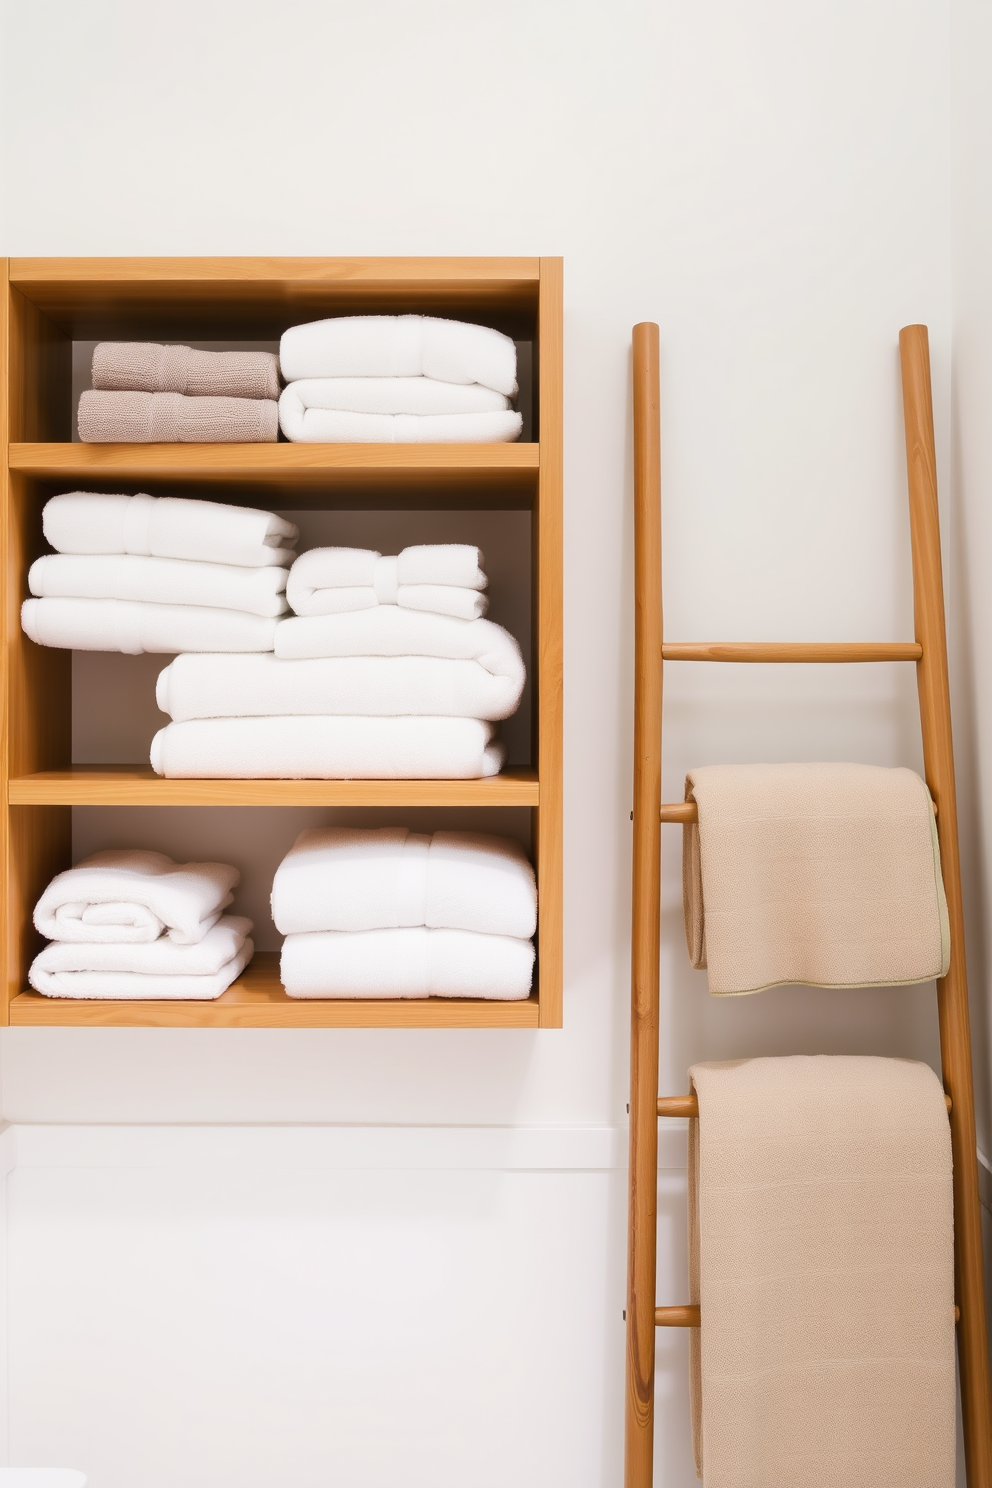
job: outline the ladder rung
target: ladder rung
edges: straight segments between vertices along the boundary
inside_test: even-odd
[[[684,1095],[663,1097],[657,1097],[657,1117],[680,1118],[699,1118],[698,1098],[694,1093]],[[948,1114],[952,1108],[952,1098],[945,1092],[944,1099]]]
[[[700,1327],[700,1305],[683,1305],[655,1308],[655,1326],[680,1327]]]
[[[660,810],[660,819],[662,823],[671,823],[685,826],[698,821],[698,807],[695,801],[684,801],[672,803],[662,803]],[[935,817],[938,813],[936,801],[932,801],[932,809]]]
[[[782,643],[775,642],[765,643],[734,642],[724,643],[688,643],[662,643],[662,658],[667,661],[702,661],[780,663],[809,663],[919,661],[924,653],[920,643],[820,643],[814,642]]]

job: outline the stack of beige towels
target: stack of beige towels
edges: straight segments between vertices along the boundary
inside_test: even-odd
[[[30,985],[45,996],[84,999],[143,1000],[214,1000],[228,988],[253,957],[252,920],[228,913],[241,874],[232,865],[210,862],[178,864],[162,853],[142,850],[106,850],[95,854],[56,876],[41,895],[34,912],[35,929],[50,942],[34,960],[29,972]]]
[[[693,1432],[697,1471],[708,1488],[953,1488],[955,1481],[955,1375],[952,1174],[948,1116],[940,1080],[926,1064],[873,1056],[802,1056],[697,1064],[689,1071],[700,1114],[689,1126],[690,1296],[700,1306],[701,1326],[691,1334]],[[711,993],[731,997],[798,983],[837,988],[919,983],[947,973],[950,945],[932,802],[924,782],[910,770],[840,764],[699,768],[688,775],[685,797],[698,805],[698,822],[685,833],[683,865],[686,936],[693,964],[708,971]]]
[[[37,644],[68,649],[118,651],[130,654],[190,652],[256,653],[273,651],[278,620],[288,610],[285,589],[299,529],[274,513],[186,498],[73,492],[51,497],[42,513],[43,532],[55,552],[35,559],[27,576],[31,596],[21,604],[22,630]]]
[[[319,548],[303,553],[290,570],[286,597],[296,613],[275,626],[274,655],[181,655],[158,677],[157,705],[174,720],[153,739],[150,762],[158,773],[176,777],[441,779],[490,777],[502,768],[506,750],[496,737],[498,722],[517,709],[527,675],[518,644],[506,630],[485,618],[487,581],[479,548],[469,545],[412,545],[393,558],[358,548]]]
[[[242,443],[275,442],[278,438],[279,363],[274,353],[258,351],[201,351],[182,345],[130,342],[101,342],[94,348],[90,389],[81,393],[77,418],[79,436],[83,442],[233,442]]]

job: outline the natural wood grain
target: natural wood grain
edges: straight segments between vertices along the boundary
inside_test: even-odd
[[[562,259],[542,257],[538,349],[538,373],[541,449],[539,500],[535,514],[537,593],[536,625],[537,653],[538,770],[541,782],[541,801],[537,837],[537,864],[540,923],[541,1027],[560,1028],[563,1020],[562,882],[563,878],[562,715],[563,406],[562,402],[563,310]]]
[[[657,1101],[657,1116],[671,1118],[695,1118],[699,1116],[698,1097],[693,1093],[677,1096],[659,1097]]]
[[[78,339],[125,335],[177,340],[232,332],[242,338],[275,337],[290,325],[331,314],[382,313],[432,313],[478,320],[524,336],[537,318],[541,262],[535,258],[148,258],[12,259],[11,280],[38,307]]]
[[[913,562],[915,630],[923,651],[917,670],[926,782],[938,807],[937,827],[951,935],[951,958],[948,973],[937,985],[943,1079],[953,1104],[950,1118],[953,1154],[956,1293],[961,1315],[958,1334],[963,1422],[969,1488],[989,1488],[992,1483],[992,1416],[976,1142],[962,892],[957,827],[956,796],[947,657],[928,336],[926,326],[909,326],[900,331],[900,343]]]
[[[700,1327],[700,1309],[699,1305],[688,1304],[655,1308],[655,1326],[676,1327]]]
[[[894,661],[918,661],[922,653],[919,643],[809,643],[769,643],[732,642],[728,643],[664,643],[663,658],[667,661],[778,663],[856,663]]]
[[[445,1027],[532,1028],[538,1026],[538,997],[509,1002],[468,999],[295,999],[287,997],[278,976],[278,953],[258,953],[241,977],[217,1001],[114,1001],[47,998],[31,991],[22,992],[11,1002],[10,1021],[13,1026],[243,1027],[292,1028],[349,1027]]]
[[[66,484],[160,494],[181,484],[201,488],[207,497],[262,503],[299,503],[302,496],[317,498],[321,507],[379,504],[465,508],[528,508],[536,498],[541,456],[537,444],[440,445],[266,444],[142,444],[20,443],[10,447],[10,469],[65,489]]]
[[[693,800],[687,802],[663,803],[660,808],[660,822],[665,823],[672,823],[684,826],[698,821],[698,806]]]
[[[659,336],[657,325],[642,322],[633,330],[635,648],[632,954],[631,983],[628,1258],[626,1328],[625,1488],[650,1488],[653,1478],[657,1193],[657,1111],[659,1013],[662,652]]]
[[[540,790],[536,772],[528,769],[512,770],[488,779],[454,780],[309,780],[165,779],[155,775],[150,766],[78,765],[69,768],[16,777],[9,782],[8,798],[11,805],[62,804],[73,805],[242,806],[538,806]]]

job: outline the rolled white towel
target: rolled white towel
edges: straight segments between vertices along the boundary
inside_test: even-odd
[[[519,439],[522,429],[522,415],[515,411],[423,415],[346,412],[311,406],[306,390],[314,385],[309,381],[289,384],[279,399],[279,420],[282,431],[288,440],[295,442],[334,443],[482,443],[513,442]]]
[[[289,608],[285,595],[287,569],[280,567],[255,568],[132,555],[77,555],[49,554],[36,559],[28,573],[29,592],[35,597],[108,599],[169,605],[188,605],[237,611],[273,618],[283,615]]]
[[[515,344],[510,338],[493,329],[461,321],[414,315],[334,317],[289,328],[280,339],[280,367],[285,381],[319,378],[403,378],[421,376],[452,383],[478,383],[510,398],[517,393]]]
[[[505,746],[493,741],[494,725],[477,719],[430,717],[315,717],[297,716],[197,720],[171,724],[154,735],[151,747],[151,765],[159,775],[178,778],[411,779],[469,779],[497,775],[505,759]]]
[[[72,492],[51,497],[42,511],[44,537],[58,552],[77,554],[131,554],[226,564],[246,567],[289,566],[294,556],[292,549],[300,533],[295,525],[272,513],[203,500],[174,497],[153,497],[147,494],[125,495]]]
[[[180,945],[195,945],[202,941],[232,899],[231,891],[240,880],[240,872],[231,865],[211,862],[177,864],[163,853],[141,850],[107,850],[96,853],[55,877],[44,891],[34,910],[34,924],[40,934],[50,940],[97,943],[147,943],[163,935]]]
[[[196,945],[178,945],[165,936],[146,944],[75,944],[53,941],[36,957],[29,971],[29,983],[39,992],[49,996],[128,999],[180,998],[202,1000],[216,998],[233,982],[253,956],[252,920],[239,916],[223,916]]]
[[[356,933],[330,932],[289,935],[283,943],[280,974],[288,996],[303,998],[399,998],[452,997],[516,1000],[529,996],[533,978],[534,948],[531,941],[465,931],[419,928],[376,930]]]
[[[523,664],[518,643],[504,628],[486,619],[465,620],[387,605],[361,611],[310,617],[289,617],[277,623],[275,639],[275,654],[285,660],[350,656],[423,656],[474,661],[496,676],[518,676]]]
[[[527,940],[536,930],[537,894],[534,870],[519,844],[512,839],[464,831],[439,831],[432,835],[414,833],[405,828],[332,828],[305,829],[277,869],[272,886],[272,915],[277,928],[284,934],[419,927],[457,929]]]
[[[374,717],[413,715],[498,720],[511,716],[518,706],[526,677],[519,654],[511,661],[508,674],[495,675],[474,660],[453,660],[421,656],[321,658],[283,661],[270,654],[185,654],[179,656],[159,674],[156,689],[157,706],[177,723],[195,719],[304,715],[353,715]]]
[[[344,613],[389,604],[467,619],[482,618],[489,605],[483,591],[489,582],[482,570],[483,555],[477,547],[458,544],[420,545],[403,549],[394,559],[370,550],[339,548],[317,548],[302,554],[291,567],[286,592],[291,608],[300,616]]]
[[[272,652],[278,619],[227,609],[145,603],[111,599],[31,598],[22,603],[21,622],[23,631],[39,645],[69,649],[122,652],[126,654],[167,653],[202,650],[212,652]]]

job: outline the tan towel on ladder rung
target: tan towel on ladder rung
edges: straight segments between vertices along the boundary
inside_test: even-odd
[[[941,1084],[928,1066],[908,1061],[853,1056],[798,1056],[695,1065],[689,1073],[699,1101],[699,1118],[690,1123],[689,1168],[690,1296],[701,1308],[701,1328],[690,1330],[693,1433],[697,1470],[707,1488],[951,1488],[955,1481],[955,1383],[951,1137]]]
[[[686,938],[693,966],[708,968],[710,992],[733,996],[791,983],[831,986],[916,983],[947,973],[950,939],[931,798],[923,780],[911,770],[840,763],[699,767],[686,775],[686,799],[697,801],[699,821],[684,831],[683,885]]]

